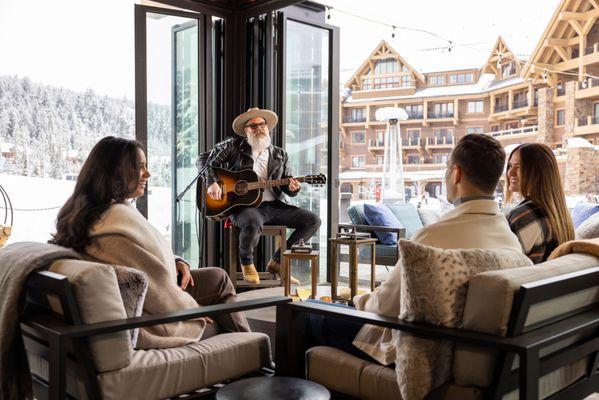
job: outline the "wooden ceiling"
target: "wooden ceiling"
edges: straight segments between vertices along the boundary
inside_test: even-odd
[[[236,14],[242,14],[246,16],[258,15],[273,11],[299,3],[310,3],[303,0],[153,0],[160,3],[180,8],[203,12],[208,12],[218,16],[228,16]]]

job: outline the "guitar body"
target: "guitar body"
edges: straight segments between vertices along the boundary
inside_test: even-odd
[[[223,193],[222,199],[216,200],[207,195],[205,197],[206,217],[213,220],[221,220],[226,219],[236,208],[247,206],[257,206],[261,203],[262,197],[262,192],[260,189],[248,190],[245,184],[249,182],[258,182],[258,176],[253,170],[249,169],[235,172],[220,168],[214,167],[213,170],[215,175],[218,179]]]

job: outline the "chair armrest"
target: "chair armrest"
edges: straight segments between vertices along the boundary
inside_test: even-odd
[[[417,336],[438,339],[449,340],[455,342],[509,351],[520,352],[532,349],[539,349],[580,332],[599,325],[599,310],[591,310],[518,336],[506,337],[461,329],[441,327],[424,323],[410,322],[399,319],[382,316],[374,313],[319,303],[301,302],[287,304],[283,306],[296,313],[319,314],[367,324],[376,325],[411,333]]]
[[[253,309],[282,305],[286,303],[291,302],[290,298],[283,296],[272,296],[267,298],[252,300],[248,300],[231,303],[213,305],[173,312],[150,315],[140,317],[109,321],[90,324],[76,325],[66,325],[63,323],[52,323],[45,319],[41,321],[34,319],[22,321],[24,323],[34,328],[52,335],[58,335],[69,339],[95,336],[96,335],[117,332],[130,329],[167,323],[214,316]]]
[[[402,238],[405,237],[405,227],[395,227],[379,226],[369,225],[347,224],[339,224],[338,227],[340,234],[344,230],[350,230],[354,228],[359,232],[376,232],[374,231],[390,232],[398,234],[398,237]]]

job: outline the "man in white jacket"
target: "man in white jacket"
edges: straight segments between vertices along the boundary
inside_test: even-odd
[[[442,216],[439,221],[423,228],[414,235],[411,240],[417,243],[444,249],[467,248],[506,249],[522,252],[521,247],[517,238],[510,229],[506,219],[495,202],[493,194],[501,176],[505,161],[505,152],[499,142],[490,136],[481,134],[471,134],[462,138],[455,147],[448,162],[445,178],[448,200],[455,205],[455,209]],[[357,309],[397,318],[400,312],[400,304],[401,260],[387,278],[374,292],[353,297]],[[395,361],[395,342],[392,338],[391,329],[368,325],[363,325],[353,340],[353,345],[383,365],[389,365]],[[346,332],[352,331],[344,326]]]

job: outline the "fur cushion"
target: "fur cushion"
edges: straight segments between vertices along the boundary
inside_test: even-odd
[[[148,282],[146,276],[143,272],[133,268],[113,265],[115,271],[120,292],[127,317],[128,318],[138,317],[142,315],[144,301],[148,287]],[[139,333],[139,327],[130,331],[132,347],[135,349]]]
[[[466,299],[468,279],[480,272],[526,266],[531,266],[532,262],[524,254],[509,250],[469,249],[453,249],[445,250],[417,244],[406,240],[400,240],[399,244],[401,259],[401,293],[400,320],[423,322],[446,327],[460,327]],[[432,390],[450,379],[453,353],[453,346],[450,342],[420,338],[400,331],[393,331],[397,346],[396,357],[396,369],[399,388],[403,399],[422,399]]]
[[[578,226],[575,232],[576,239],[588,239],[599,238],[599,213],[595,213]]]

